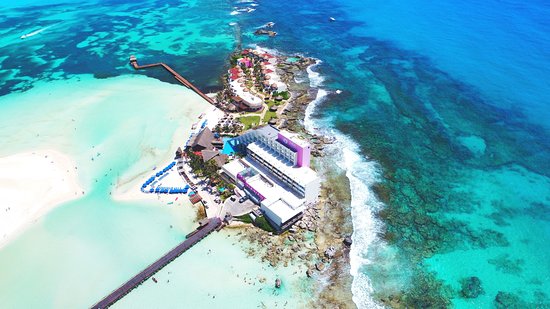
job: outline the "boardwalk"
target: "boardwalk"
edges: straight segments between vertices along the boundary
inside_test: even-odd
[[[215,105],[214,100],[206,95],[185,78],[180,75],[170,67],[163,63],[158,63],[143,65],[138,65],[136,56],[130,56],[130,63],[136,70],[143,69],[160,66],[164,68],[167,71],[171,73],[174,77],[178,81],[188,88],[194,91],[208,102]]]
[[[148,279],[165,266],[178,257],[183,253],[222,225],[222,222],[220,218],[211,218],[206,225],[200,227],[192,233],[188,235],[187,239],[135,276],[117,289],[112,292],[96,304],[91,307],[95,309],[106,308],[110,306],[133,290],[135,288]]]

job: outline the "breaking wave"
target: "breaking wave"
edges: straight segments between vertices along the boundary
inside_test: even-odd
[[[379,181],[379,168],[376,162],[370,161],[361,156],[359,146],[347,136],[332,128],[329,132],[318,128],[320,122],[330,120],[314,118],[314,114],[320,103],[324,102],[329,94],[327,90],[320,88],[325,80],[322,75],[314,70],[322,61],[318,60],[317,63],[307,68],[310,86],[318,89],[316,97],[306,108],[304,120],[304,126],[309,132],[319,134],[329,134],[336,138],[336,143],[330,146],[335,150],[336,155],[333,159],[344,172],[350,183],[351,199],[351,216],[353,225],[352,244],[350,252],[350,273],[353,278],[352,287],[353,301],[360,308],[384,308],[375,302],[372,296],[373,290],[370,279],[362,269],[373,261],[368,259],[368,253],[377,240],[377,236],[382,224],[374,216],[375,210],[383,206],[370,188],[375,182]],[[330,127],[330,125],[322,127]]]

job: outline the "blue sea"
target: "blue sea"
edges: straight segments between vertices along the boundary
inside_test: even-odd
[[[311,84],[318,89],[317,100],[308,110],[307,128],[337,137],[339,150],[331,160],[348,177],[351,196],[349,211],[354,230],[350,257],[353,301],[360,308],[383,306],[402,308],[550,308],[550,123],[550,2],[541,1],[470,1],[414,1],[330,0],[306,1],[158,0],[38,1],[8,1],[0,10],[0,97],[32,91],[37,83],[65,80],[85,73],[104,80],[136,73],[126,64],[130,52],[147,62],[163,60],[206,91],[219,89],[229,53],[239,46],[261,46],[287,54],[301,54],[321,60],[310,72]],[[269,21],[275,23],[276,38],[258,37],[252,32]],[[139,73],[169,83],[176,83],[158,70]],[[45,29],[23,41],[21,35]]]

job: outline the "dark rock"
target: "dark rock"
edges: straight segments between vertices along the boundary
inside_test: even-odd
[[[330,247],[326,249],[324,253],[325,257],[329,258],[327,259],[332,259],[334,256],[336,252],[336,251],[335,247],[331,246]]]
[[[319,271],[323,271],[325,267],[324,263],[320,262],[316,264],[315,263],[315,268]]]
[[[495,300],[495,306],[497,309],[512,308],[526,308],[526,304],[517,296],[511,293],[510,293],[499,291],[496,296],[494,302]]]
[[[346,236],[343,241],[344,244],[349,247],[349,245],[350,247],[352,243],[352,239],[351,236]]]
[[[313,276],[314,271],[311,269],[307,269],[306,271],[306,275],[309,279],[310,278]]]
[[[484,291],[481,285],[481,282],[479,278],[474,276],[475,277],[464,278],[461,282],[462,289],[461,289],[460,293],[463,298],[477,298],[479,295],[484,293]]]

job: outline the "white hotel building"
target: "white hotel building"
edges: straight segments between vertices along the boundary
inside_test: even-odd
[[[310,161],[310,144],[296,135],[288,132],[280,131],[271,126],[264,126],[232,140],[233,148],[247,154],[246,158],[235,160],[223,166],[222,170],[225,175],[233,181],[249,195],[252,200],[260,204],[260,208],[272,224],[282,230],[286,229],[300,218],[307,205],[317,201],[320,191],[320,181],[316,172],[309,167]]]

